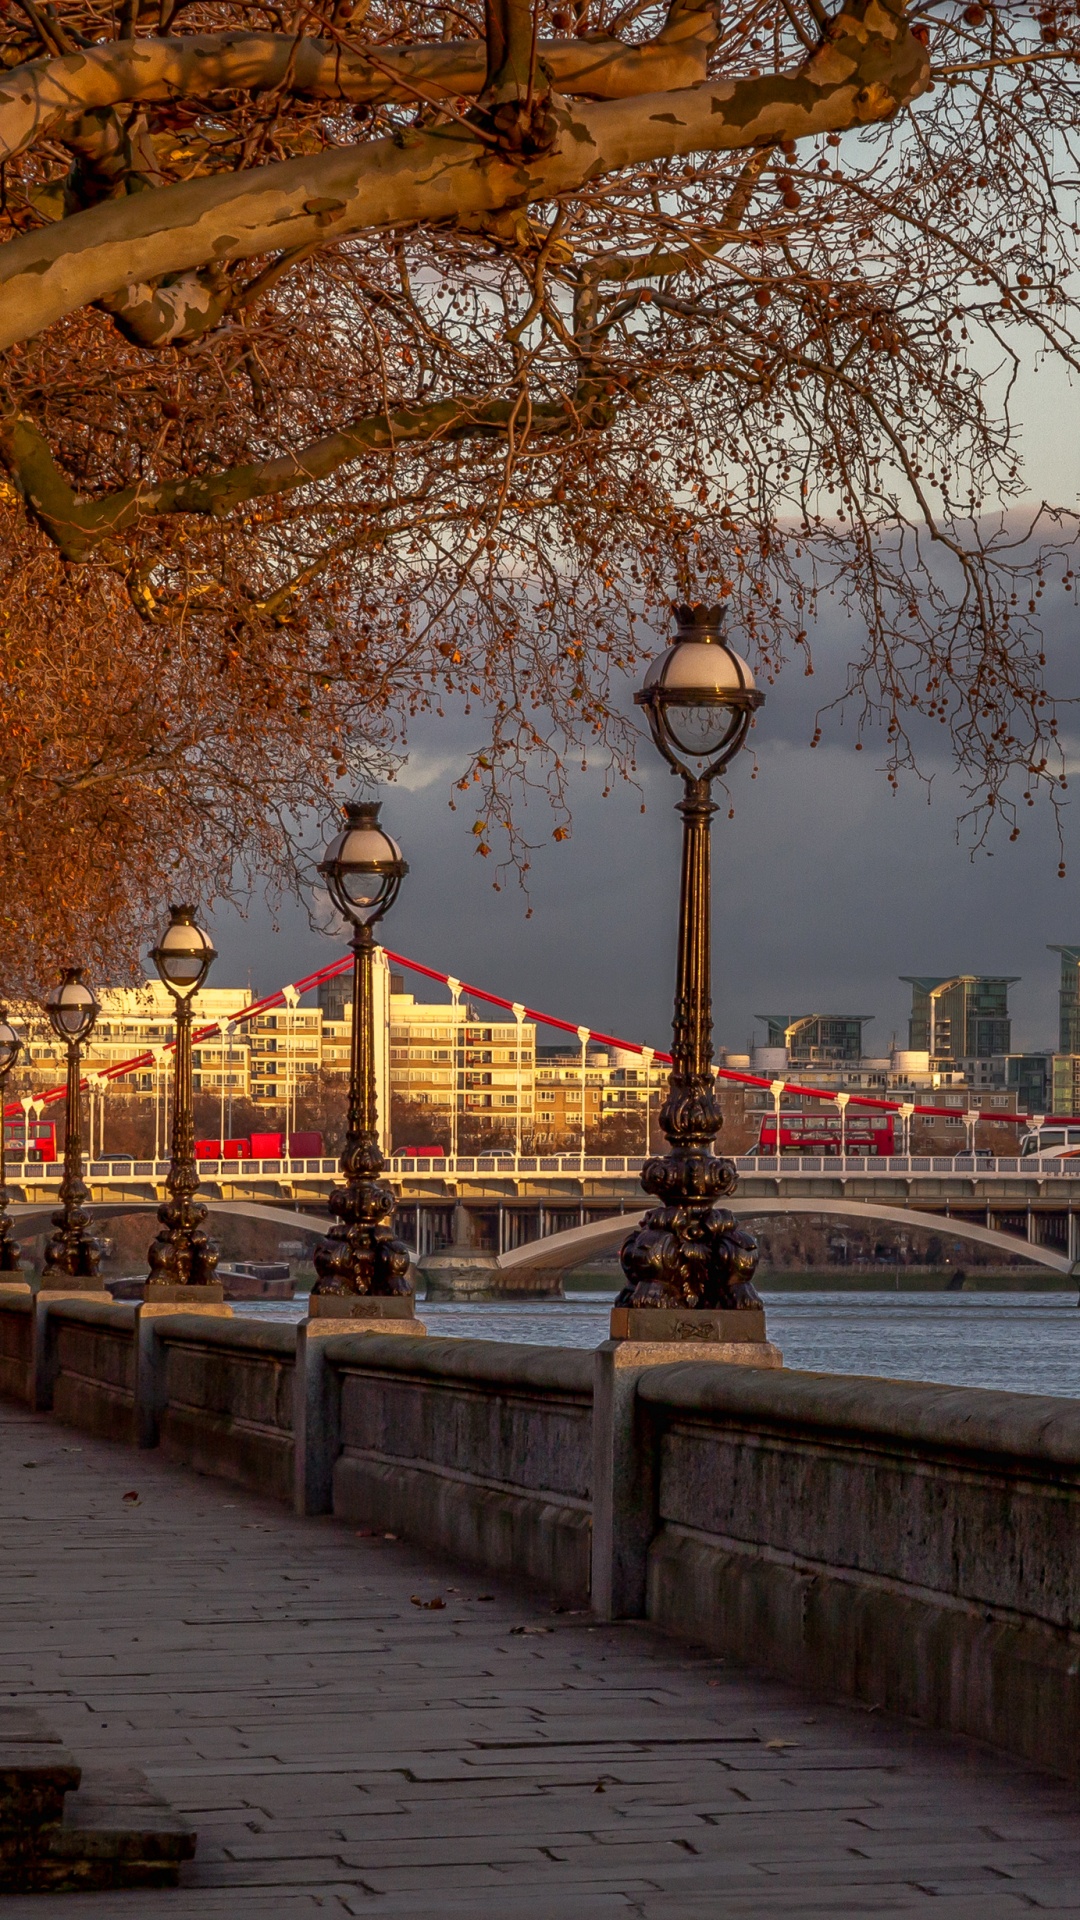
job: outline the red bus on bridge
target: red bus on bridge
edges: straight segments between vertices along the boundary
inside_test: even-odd
[[[232,1139],[196,1139],[195,1154],[197,1160],[267,1160],[284,1158],[321,1158],[323,1154],[323,1136],[319,1130],[307,1130],[286,1135],[281,1132],[253,1132],[247,1137]]]
[[[888,1157],[895,1153],[896,1118],[890,1113],[864,1109],[854,1114],[849,1108],[842,1133],[839,1115],[834,1113],[780,1112],[780,1154],[839,1157],[843,1143],[849,1156]],[[776,1155],[776,1116],[768,1115],[762,1118],[758,1141],[751,1152],[772,1157]]]
[[[40,1163],[54,1163],[57,1158],[56,1124],[52,1122],[30,1119],[28,1140],[25,1116],[9,1116],[3,1121],[5,1152],[14,1160],[26,1159]]]

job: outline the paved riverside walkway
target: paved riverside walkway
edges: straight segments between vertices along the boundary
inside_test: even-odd
[[[135,1764],[199,1826],[199,1850],[178,1891],[7,1898],[0,1920],[297,1920],[310,1915],[447,1916],[447,1920],[792,1920],[792,1916],[924,1915],[931,1920],[996,1920],[1080,1913],[1080,1824],[1077,1794],[999,1757],[739,1672],[638,1625],[606,1627],[389,1539],[364,1537],[336,1520],[299,1521],[277,1505],[0,1403],[0,1700],[38,1707],[83,1759]]]

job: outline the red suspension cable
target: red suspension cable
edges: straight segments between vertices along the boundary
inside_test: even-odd
[[[352,959],[348,954],[270,994],[251,1002],[225,1018],[198,1029],[193,1035],[194,1045],[227,1027],[241,1024],[270,1009],[286,1004],[287,994],[300,996],[348,970]],[[583,1030],[597,1044],[640,1055],[651,1052],[646,1046],[573,1023],[525,1006],[522,1015],[534,1023],[577,1036]],[[117,1080],[154,1065],[155,1052],[145,1052],[96,1072],[97,1079]],[[448,987],[454,977],[385,948],[387,962]],[[517,1003],[466,982],[454,980],[454,986],[462,995],[513,1012]],[[902,1103],[870,1095],[850,1094],[849,1105],[897,1115]],[[770,1079],[721,1067],[716,1070],[719,1079],[771,1091],[773,1083]],[[785,1080],[782,1093],[827,1102],[835,1102],[835,1092]],[[1032,1125],[1033,1115],[972,1109],[979,1119],[1020,1126]],[[956,1118],[959,1109],[926,1104],[913,1104],[913,1113],[926,1116]],[[62,1085],[47,1090],[40,1100],[47,1105],[63,1099],[67,1089]],[[671,1055],[660,1050],[652,1050],[651,1058],[662,1064],[670,1064]],[[19,1102],[11,1103],[4,1110],[5,1117],[22,1112]],[[170,1051],[174,1043],[170,1042],[161,1050]]]

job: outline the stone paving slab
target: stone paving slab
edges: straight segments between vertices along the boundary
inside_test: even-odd
[[[2,1920],[311,1920],[318,1914],[472,1920],[844,1920],[894,1915],[936,1920],[1012,1920],[1080,1914],[1080,1807],[1073,1791],[992,1754],[752,1677],[636,1624],[609,1627],[394,1540],[360,1534],[333,1520],[296,1521],[278,1506],[123,1448],[70,1435],[50,1421],[0,1406],[0,1703],[36,1708],[89,1763],[136,1766],[199,1827],[200,1848],[175,1891],[7,1898]]]

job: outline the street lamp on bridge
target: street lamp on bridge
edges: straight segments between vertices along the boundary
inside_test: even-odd
[[[621,1257],[626,1283],[616,1302],[620,1308],[703,1309],[761,1308],[752,1278],[757,1264],[757,1243],[718,1202],[736,1188],[734,1163],[713,1153],[713,1142],[723,1123],[712,1064],[710,912],[711,785],[744,745],[754,714],[764,701],[747,665],[724,640],[724,607],[677,606],[677,639],[652,664],[635,702],[645,711],[655,745],[683,784],[683,834],[677,972],[669,1090],[658,1118],[670,1152],[645,1160],[641,1185],[659,1201],[623,1246]]]
[[[10,1021],[6,1008],[0,1006],[0,1280],[21,1275],[19,1250],[7,1212],[9,1197],[6,1187],[6,1145],[4,1115],[8,1077],[22,1050],[22,1039]]]
[[[170,1166],[166,1181],[167,1197],[157,1210],[161,1227],[148,1252],[149,1273],[146,1300],[191,1299],[193,1303],[213,1303],[223,1300],[223,1286],[215,1277],[217,1254],[211,1249],[204,1228],[208,1209],[195,1198],[199,1188],[194,1139],[192,1053],[193,999],[205,981],[216,954],[208,935],[197,925],[192,907],[173,905],[169,925],[152,954],[158,973],[173,999],[175,1011],[174,1089]]]
[[[353,979],[349,1095],[346,1136],[340,1163],[344,1183],[332,1192],[328,1208],[337,1220],[313,1258],[318,1278],[311,1295],[314,1315],[347,1312],[359,1298],[401,1302],[397,1312],[412,1314],[408,1246],[394,1237],[387,1223],[395,1204],[394,1190],[380,1178],[386,1162],[379,1146],[376,1089],[374,991],[374,928],[395,902],[408,867],[396,842],[379,826],[379,803],[351,802],[345,806],[345,824],[327,848],[318,868],[335,907],[352,928]]]
[[[97,1240],[89,1233],[90,1217],[84,1208],[89,1195],[82,1176],[81,1069],[82,1049],[96,1022],[100,1006],[81,968],[67,968],[43,1004],[54,1031],[65,1044],[67,1059],[65,1133],[63,1172],[60,1188],[61,1207],[53,1216],[54,1231],[45,1245],[42,1281],[45,1290],[98,1278],[101,1250]]]

